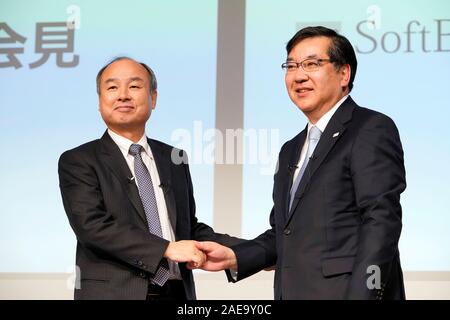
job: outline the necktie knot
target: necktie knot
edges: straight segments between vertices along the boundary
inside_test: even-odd
[[[321,136],[322,132],[316,126],[312,126],[310,129],[309,134],[309,140],[319,140]]]
[[[140,155],[140,154],[142,151],[143,147],[141,145],[137,144],[132,144],[129,149],[129,153],[133,156]]]

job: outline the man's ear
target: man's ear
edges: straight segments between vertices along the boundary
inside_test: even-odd
[[[153,91],[150,96],[151,98],[151,108],[154,109],[155,109],[157,100],[157,90],[153,90]]]
[[[351,68],[349,64],[344,64],[346,65],[341,66],[339,72],[341,76],[341,87],[348,87],[350,79],[351,73]]]

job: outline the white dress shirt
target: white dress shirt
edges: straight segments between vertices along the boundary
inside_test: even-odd
[[[168,216],[166,203],[161,185],[160,179],[150,146],[149,145],[145,133],[137,143],[143,147],[143,151],[141,155],[143,161],[150,174],[153,183],[153,187],[156,199],[157,207],[162,230],[163,238],[171,242],[176,241],[175,235]],[[129,149],[133,142],[126,138],[121,136],[109,129],[108,132],[112,139],[118,146],[124,157],[133,176],[135,176],[134,167],[134,157],[129,153]],[[168,260],[169,264],[170,274],[171,274],[170,279],[181,279],[179,268],[177,263],[170,260]],[[138,187],[139,187],[137,179],[134,179]]]
[[[323,133],[325,129],[331,118],[343,102],[347,99],[348,95],[343,96],[332,108],[319,119],[314,126],[310,121],[308,124],[307,135],[303,146],[301,152],[299,160],[297,164],[297,167],[294,173],[293,180],[293,184],[305,160],[306,154],[308,148],[309,142],[309,134],[311,127],[315,126]]]

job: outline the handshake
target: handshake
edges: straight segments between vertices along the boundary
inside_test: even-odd
[[[187,263],[188,268],[193,269],[202,269],[206,271],[219,271],[227,269],[237,270],[237,263],[235,254],[232,249],[211,241],[205,241],[201,242],[192,240],[182,240],[175,242],[171,242],[164,253],[164,257],[173,261]]]

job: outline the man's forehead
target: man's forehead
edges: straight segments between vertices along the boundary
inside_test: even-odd
[[[305,59],[310,58],[319,58],[328,53],[330,43],[330,39],[325,37],[314,37],[310,38],[307,38],[300,41],[292,48],[288,55],[288,60],[294,57],[298,57],[300,56]]]
[[[125,78],[107,77],[104,80],[103,78],[103,82],[107,83],[110,82],[116,82],[121,80],[125,80],[130,82],[137,81],[142,81],[142,82],[146,81],[146,79],[138,76],[131,76],[133,77]]]
[[[292,54],[287,57],[287,61],[291,61],[295,60],[296,56],[299,56],[303,58],[301,59],[318,59],[323,55],[317,54],[310,54],[305,56],[300,54],[294,55],[296,54]]]
[[[110,64],[104,71],[102,75],[102,80],[113,78],[140,78],[143,80],[149,80],[148,71],[139,63],[133,60],[129,59],[121,59]]]

